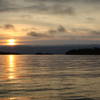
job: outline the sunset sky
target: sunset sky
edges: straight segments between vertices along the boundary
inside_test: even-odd
[[[100,42],[100,0],[0,0],[0,44],[5,43],[7,39],[16,39],[16,40],[20,46],[20,44],[27,45],[50,45],[69,44],[99,44]]]

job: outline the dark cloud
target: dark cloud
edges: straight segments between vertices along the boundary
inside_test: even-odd
[[[40,1],[45,2],[70,2],[74,0],[25,0],[23,1],[32,2],[42,2]]]
[[[61,5],[63,6],[59,5],[55,5],[57,6],[52,6],[51,9],[50,7],[48,11],[54,14],[62,14],[75,15],[76,13],[75,8],[74,8],[70,6],[65,5],[67,6],[65,6]]]
[[[100,30],[97,30],[87,29],[87,31],[86,31],[89,36],[100,36]]]
[[[27,35],[30,36],[37,38],[41,38],[48,37],[52,37],[48,34],[40,33],[32,31],[30,32],[28,32]]]
[[[65,28],[66,27],[64,27],[61,25],[60,25],[55,29],[48,30],[48,33],[51,34],[62,34],[67,32]]]
[[[10,4],[6,1],[8,0],[0,0],[0,8],[3,8],[9,5]]]
[[[59,32],[66,32],[66,29],[61,25],[60,25],[57,30]]]
[[[9,30],[11,30],[15,31],[16,30],[14,25],[12,24],[6,24],[2,26],[0,26],[1,29]]]
[[[11,24],[7,24],[3,26],[5,27],[4,28],[9,30],[10,29],[14,30],[15,28],[15,26]]]
[[[84,3],[95,4],[93,3],[99,4],[100,2],[100,0],[23,0],[25,1],[21,0],[13,0],[15,1],[11,0],[0,0],[0,12],[16,11],[27,11],[42,13],[57,14],[62,14],[75,15],[77,11],[76,10],[78,1],[79,2],[83,5],[85,6],[86,5],[82,3]],[[73,7],[71,4],[72,2],[74,5]]]
[[[71,2],[100,2],[100,0],[25,0],[23,1],[34,2],[42,2],[40,1],[45,2],[58,2],[62,3],[62,2],[66,3]]]
[[[93,3],[91,4],[98,3],[96,4],[100,3],[100,0],[0,0],[0,11],[13,11],[18,10],[18,11],[22,10],[26,10],[30,9],[28,10],[32,9],[36,11],[38,10],[39,12],[39,10],[42,11],[46,11],[56,13],[61,13],[74,14],[75,12],[74,7],[69,4],[71,3],[75,3],[75,8],[78,2],[83,3],[83,2],[86,3]]]
[[[99,36],[100,34],[100,30],[96,31],[98,30],[91,30],[90,33],[91,35],[95,35]]]
[[[48,30],[47,32],[41,33],[43,32],[40,33],[33,31],[28,32],[27,35],[29,36],[38,37],[36,38],[45,37],[56,37],[60,35],[58,34],[62,35],[60,34],[65,34],[67,32],[65,28],[61,25],[59,26],[55,29]]]
[[[86,1],[96,3],[100,3],[100,0],[84,0]]]
[[[44,1],[46,2],[42,1],[41,3],[41,0],[39,0],[35,2],[35,0],[32,1],[32,4],[27,4],[25,7],[24,4],[26,2],[22,2],[24,3],[20,6],[20,2],[22,1],[18,1],[17,5],[15,1],[15,4],[14,1],[10,0],[3,0],[5,1],[1,0],[0,3],[0,12],[16,11],[27,11],[36,12],[43,13],[47,13],[51,14],[49,13],[54,14],[63,14],[74,15],[76,12],[74,7],[73,9],[73,7],[68,5],[68,4],[63,3],[64,2],[66,1],[64,0],[62,2],[62,3],[59,3],[61,1],[57,0],[59,1],[53,0],[55,1],[51,0],[53,1],[47,0]],[[28,0],[26,3],[29,2]],[[52,3],[49,3],[50,2]]]
[[[42,13],[55,14],[62,14],[75,15],[76,13],[75,8],[72,7],[67,5],[57,4],[44,4],[46,3],[38,4],[40,3],[30,6],[24,8],[24,10],[36,12],[37,14],[37,12]]]
[[[71,32],[76,33],[76,37],[78,32],[79,34],[80,32],[80,36],[84,36],[82,35],[86,34],[86,36],[99,36],[100,34],[100,30],[96,30],[85,28],[74,28],[76,29],[71,29]]]
[[[0,0],[0,12],[9,11],[11,9],[12,11],[10,1],[8,0]]]

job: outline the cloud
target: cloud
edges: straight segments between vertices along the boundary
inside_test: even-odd
[[[74,33],[75,36],[77,37],[81,37],[94,38],[95,37],[100,38],[100,30],[97,30],[85,28],[78,28],[76,29],[71,29],[71,32]]]
[[[21,10],[21,12],[26,11],[30,13],[30,12],[32,13],[36,12],[34,13],[40,13],[55,14],[63,14],[70,15],[72,16],[77,14],[77,10],[79,10],[77,7],[77,3],[80,3],[80,5],[84,5],[85,6],[84,2],[85,3],[89,3],[90,5],[93,4],[94,6],[94,3],[99,4],[100,2],[100,0],[0,0],[0,12],[7,12],[11,11],[12,12],[16,11],[20,12]]]
[[[0,26],[0,29],[8,30],[12,30],[15,31],[16,30],[14,25],[12,24],[6,24],[2,26]]]
[[[15,30],[15,26],[11,24],[7,24],[2,27],[7,30],[12,29],[10,30]]]
[[[100,30],[92,30],[91,29],[90,34],[100,36]]]
[[[100,34],[100,30],[87,29],[85,30],[86,29],[82,30],[88,34],[86,35],[93,36],[99,36]]]
[[[85,0],[86,3],[86,1],[96,3],[100,3],[100,0]]]
[[[6,32],[9,31],[17,32],[15,31],[17,31],[15,26],[12,24],[7,24],[0,26],[0,29]]]
[[[64,27],[61,25],[60,25],[55,29],[48,30],[48,32],[47,33],[55,35],[58,34],[56,35],[61,34],[65,34],[67,32],[65,28],[66,27]]]
[[[27,35],[30,36],[38,38],[50,37],[50,35],[45,34],[32,31],[30,32],[28,32]]]
[[[31,11],[43,13],[54,14],[62,14],[75,15],[76,13],[75,8],[74,8],[71,6],[63,4],[51,4],[41,3],[43,4],[37,3],[37,4],[23,8],[30,11]]]
[[[19,11],[17,12],[22,11],[27,11],[42,13],[57,14],[63,14],[74,15],[76,13],[75,8],[74,8],[71,6],[67,4],[64,3],[67,1],[63,0],[62,1],[62,2],[59,0],[58,1],[54,0],[55,1],[51,0],[45,0],[41,2],[41,0],[39,0],[35,1],[37,0],[30,1],[33,3],[29,3],[29,1],[27,0],[24,2],[22,2],[22,0],[19,1],[15,0],[17,2],[15,2],[12,0],[1,0],[0,3],[0,12],[5,12],[12,11],[10,12]]]
[[[9,0],[0,0],[0,12],[8,11],[11,7],[11,3],[10,5]]]
[[[75,8],[77,4],[77,3],[81,3],[83,6],[83,3],[87,3],[94,4],[94,3],[99,4],[100,2],[100,0],[0,0],[0,10],[1,12],[10,11],[18,11],[16,10],[21,11],[29,10],[38,11],[52,13],[58,13],[67,14],[71,15],[76,13]],[[74,7],[72,6],[71,5],[72,2],[74,5]]]
[[[66,29],[61,25],[60,25],[57,30],[59,32],[66,32]]]
[[[91,23],[95,22],[96,20],[96,18],[90,17],[86,17],[86,22]]]
[[[43,2],[50,2],[48,3],[53,2],[58,2],[62,3],[62,2],[66,3],[71,2],[100,2],[100,0],[43,0]],[[23,1],[34,2],[41,2],[41,0],[25,0]]]
[[[51,29],[43,33],[44,32],[37,33],[39,32],[31,31],[26,34],[29,36],[30,36],[38,38],[41,38],[48,37],[46,38],[51,37],[58,37],[66,33],[67,32],[65,28],[61,25],[60,25],[55,29]]]

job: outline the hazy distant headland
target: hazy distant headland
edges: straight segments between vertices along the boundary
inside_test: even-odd
[[[75,54],[80,55],[78,54],[83,55],[88,55],[88,54],[90,55],[94,54],[99,55],[100,53],[100,46],[98,45],[65,45],[51,46],[32,46],[22,45],[19,45],[15,46],[0,46],[0,54],[31,54],[42,55],[46,55],[61,54],[73,55]]]

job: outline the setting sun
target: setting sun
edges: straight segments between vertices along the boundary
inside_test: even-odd
[[[16,45],[16,40],[14,39],[9,39],[7,42],[8,45]]]

